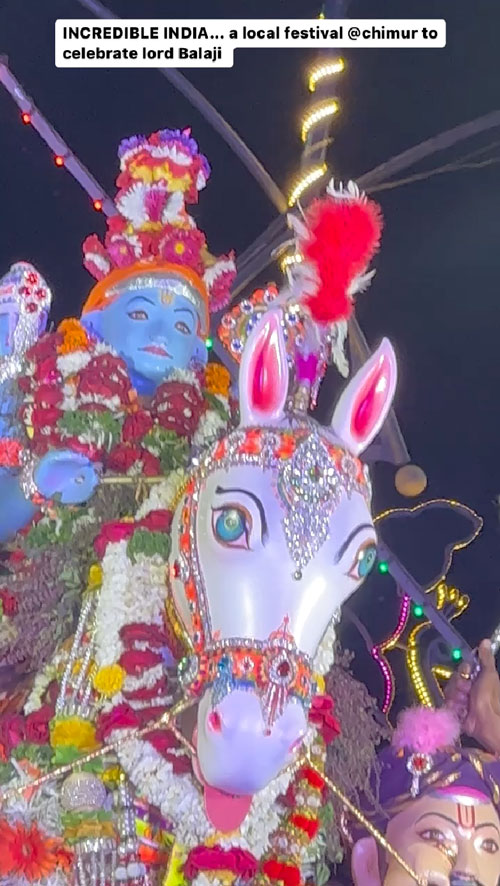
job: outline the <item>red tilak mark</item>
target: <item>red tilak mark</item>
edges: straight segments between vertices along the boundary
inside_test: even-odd
[[[457,804],[458,825],[464,829],[471,830],[475,828],[475,807]]]

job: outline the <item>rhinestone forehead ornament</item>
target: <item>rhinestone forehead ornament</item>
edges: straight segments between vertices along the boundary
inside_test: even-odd
[[[334,462],[324,441],[314,432],[297,448],[292,458],[283,465],[278,476],[277,488],[280,498],[286,509],[283,525],[287,544],[291,557],[299,572],[315,555],[328,538],[330,518],[339,504],[344,490],[349,497],[355,491],[360,492],[369,502],[371,493],[367,470],[363,471],[363,483],[357,479],[358,465],[355,459],[345,452],[339,466]]]

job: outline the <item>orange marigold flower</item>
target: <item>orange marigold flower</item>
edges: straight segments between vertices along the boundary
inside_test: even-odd
[[[58,332],[62,335],[63,339],[57,350],[58,354],[63,355],[87,348],[89,341],[87,333],[80,321],[74,318],[70,318],[62,321],[58,328]]]
[[[35,823],[26,828],[21,822],[11,827],[3,821],[0,825],[0,873],[23,876],[30,882],[34,883],[52,874],[62,860],[66,864],[67,856],[59,858],[60,845],[58,840],[44,836]]]
[[[231,380],[230,372],[223,365],[216,363],[209,363],[205,369],[205,383],[207,391],[212,394],[228,397]]]

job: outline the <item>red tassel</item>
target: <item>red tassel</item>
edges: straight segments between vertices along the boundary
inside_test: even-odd
[[[300,243],[299,247],[305,259],[315,266],[319,283],[316,293],[307,298],[306,302],[315,321],[326,324],[349,318],[352,310],[352,302],[348,294],[349,287],[357,276],[365,272],[369,263],[379,248],[382,229],[382,217],[380,207],[372,201],[362,201],[358,199],[337,199],[329,197],[313,201],[306,215],[306,222],[309,232],[308,238]]]

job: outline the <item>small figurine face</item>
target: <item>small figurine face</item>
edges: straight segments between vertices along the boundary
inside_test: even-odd
[[[207,359],[206,345],[200,334],[200,320],[195,305],[185,296],[171,292],[162,285],[126,290],[105,308],[84,314],[82,322],[116,350],[127,364],[133,382],[139,393],[150,394],[162,383],[172,369],[187,369],[193,362],[205,364]]]
[[[427,795],[413,801],[390,821],[387,831],[387,838],[392,845],[418,872],[435,871],[451,878],[450,883],[470,884],[474,886],[497,886],[500,876],[500,821],[494,806],[486,796],[457,787]],[[396,861],[387,855],[388,868],[383,882],[388,886],[398,886],[404,874]]]

